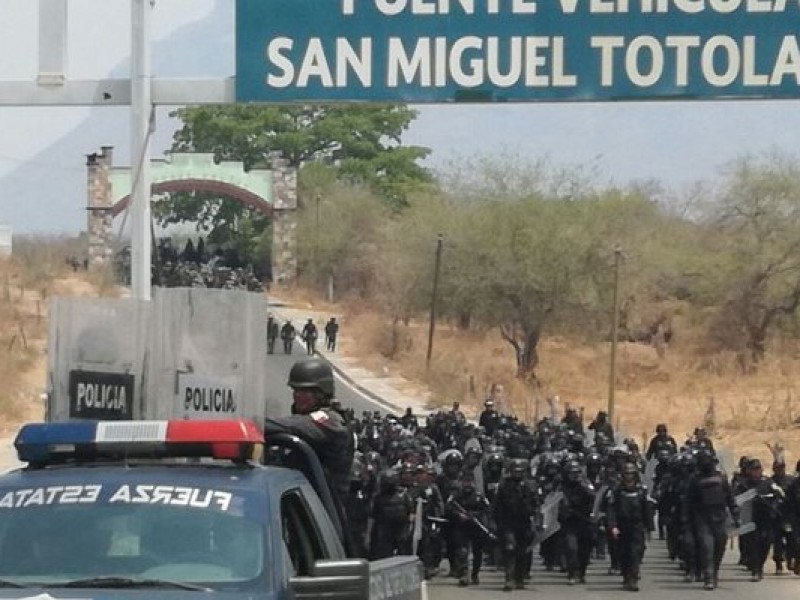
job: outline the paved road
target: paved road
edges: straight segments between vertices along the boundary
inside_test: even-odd
[[[292,402],[292,394],[287,385],[289,371],[294,362],[307,357],[304,345],[298,342],[294,344],[293,355],[284,355],[282,347],[276,349],[276,354],[266,356],[265,366],[267,382],[267,414],[271,416],[289,415]],[[352,408],[359,417],[364,410],[386,412],[387,407],[376,404],[355,391],[337,376],[336,387],[336,397],[342,404],[344,408]]]
[[[763,600],[784,600],[800,598],[800,577],[789,575],[778,577],[772,575],[773,565],[768,562],[766,569],[768,574],[762,582],[752,583],[745,571],[733,564],[738,556],[737,551],[728,551],[721,575],[720,587],[713,593],[703,590],[700,583],[684,583],[675,563],[671,562],[666,553],[664,542],[652,541],[646,555],[638,597],[649,600],[665,600],[722,597],[727,598]],[[621,590],[621,577],[607,575],[608,562],[598,562],[590,567],[586,585],[567,586],[564,573],[547,572],[537,563],[534,569],[533,576],[526,590],[507,593],[502,592],[503,579],[499,572],[488,570],[481,574],[481,585],[462,588],[457,586],[455,578],[437,577],[428,583],[428,596],[430,600],[460,600],[508,598],[526,599],[560,597],[576,600],[609,599],[621,596],[637,597],[632,593]]]

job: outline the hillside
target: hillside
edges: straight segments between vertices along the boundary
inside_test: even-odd
[[[296,304],[311,306],[340,316],[342,327],[341,353],[357,359],[361,365],[383,375],[397,374],[413,382],[421,392],[429,396],[431,410],[458,400],[476,415],[492,385],[503,387],[499,395],[506,409],[531,422],[549,411],[547,398],[558,397],[560,411],[567,405],[585,409],[587,421],[607,405],[609,344],[589,345],[562,338],[545,338],[540,345],[540,365],[537,370],[538,388],[526,385],[513,378],[513,354],[496,331],[463,331],[441,323],[437,327],[430,373],[425,368],[428,329],[425,321],[411,321],[408,326],[398,325],[396,331],[381,315],[359,303],[329,305],[305,292],[282,297]],[[619,346],[616,403],[618,426],[641,443],[650,437],[657,423],[665,422],[679,441],[701,423],[713,427],[715,442],[733,455],[750,454],[772,462],[765,443],[785,445],[791,466],[800,456],[800,409],[797,386],[800,381],[800,347],[787,343],[774,350],[754,375],[739,375],[730,357],[697,358],[690,336],[677,337],[661,359],[651,345],[624,343]],[[33,281],[6,265],[3,271],[4,290],[0,292],[0,352],[5,353],[0,369],[5,385],[0,396],[0,431],[9,436],[21,422],[43,418],[40,395],[45,389],[47,364],[46,343],[47,330],[46,297],[52,294],[100,296],[111,290],[102,280],[83,273],[59,272],[45,285],[25,285]],[[711,398],[715,407],[713,420],[707,415]]]
[[[800,346],[786,342],[773,349],[754,374],[741,375],[732,357],[699,355],[691,337],[677,335],[661,359],[653,346],[633,343],[621,343],[617,352],[616,425],[641,444],[652,436],[656,425],[663,422],[680,442],[701,424],[712,430],[715,443],[737,457],[743,454],[757,456],[770,465],[773,459],[765,444],[782,443],[791,468],[800,456],[800,405],[798,399],[800,376]],[[482,332],[464,331],[438,323],[430,372],[425,371],[428,322],[411,322],[408,327],[399,325],[393,335],[391,323],[359,303],[346,306],[327,306],[333,314],[341,314],[343,339],[341,352],[357,356],[376,373],[406,377],[431,389],[431,408],[446,407],[456,399],[476,413],[494,383],[502,386],[506,408],[529,422],[549,413],[548,398],[558,397],[560,410],[567,405],[585,409],[586,421],[607,407],[610,344],[591,345],[563,338],[545,337],[540,344],[540,365],[537,371],[538,387],[524,384],[513,377],[513,352],[496,330]]]

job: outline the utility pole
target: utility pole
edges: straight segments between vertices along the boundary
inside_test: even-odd
[[[439,234],[437,240],[437,245],[435,259],[434,275],[430,313],[430,317],[428,343],[426,359],[426,371],[430,370],[430,365],[432,357],[433,347],[433,343],[435,328],[436,308],[437,300],[439,275],[440,273],[441,258],[443,247],[443,235]]]
[[[314,241],[314,253],[313,257],[314,265],[314,269],[319,277],[319,240],[320,218],[320,202],[321,200],[319,192],[315,196],[315,218]]]
[[[618,304],[619,273],[622,254],[621,248],[617,246],[614,251],[614,278],[612,300],[613,307],[612,318],[612,332],[609,377],[608,410],[607,409],[609,422],[614,423],[615,409],[615,389],[616,367],[616,356],[618,340],[619,315]]]

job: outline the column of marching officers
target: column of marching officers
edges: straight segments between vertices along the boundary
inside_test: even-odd
[[[544,419],[531,428],[499,411],[488,400],[478,425],[469,423],[456,402],[451,410],[432,413],[421,422],[409,409],[401,417],[367,413],[357,416],[337,405],[356,439],[357,452],[350,478],[350,492],[342,499],[355,546],[362,556],[377,560],[398,554],[417,554],[424,564],[426,578],[447,574],[462,586],[479,585],[484,565],[505,572],[503,590],[524,589],[537,562],[547,571],[563,572],[567,585],[586,584],[589,563],[602,563],[608,575],[620,575],[624,590],[637,591],[646,547],[651,539],[663,540],[676,567],[676,576],[711,590],[717,587],[721,562],[730,535],[739,535],[739,564],[749,572],[751,581],[761,581],[771,551],[775,574],[800,575],[800,478],[788,474],[780,457],[773,463],[773,474],[767,478],[758,459],[743,457],[731,482],[721,469],[712,442],[701,427],[681,445],[660,425],[644,454],[631,438],[618,443],[606,415],[601,411],[588,427],[593,432],[591,445],[583,425],[583,415],[569,408],[562,420]]]

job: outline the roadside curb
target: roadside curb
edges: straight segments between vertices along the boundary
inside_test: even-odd
[[[329,363],[336,375],[352,388],[370,400],[382,406],[391,412],[399,414],[403,412],[402,408],[380,396],[358,383],[343,369],[319,351],[315,351],[315,355]]]
[[[330,365],[336,376],[346,383],[347,385],[370,401],[380,406],[389,412],[400,414],[403,412],[403,408],[384,398],[359,383],[347,373],[347,371],[338,365],[319,350],[316,350],[313,355],[324,360]],[[286,315],[280,309],[289,307],[284,304],[277,306],[268,304],[268,306],[275,315],[285,319]],[[302,341],[296,332],[294,340],[300,342],[302,347]]]

